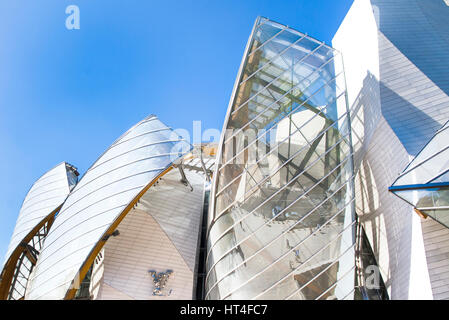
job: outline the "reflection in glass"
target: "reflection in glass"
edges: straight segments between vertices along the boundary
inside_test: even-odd
[[[344,74],[335,72],[336,64],[341,65],[341,56],[330,47],[301,33],[264,18],[259,18],[249,42],[223,131],[211,199],[211,220],[208,227],[207,272],[205,285],[206,299],[353,299],[355,261],[354,254],[355,237],[353,199],[352,154],[345,88]]]

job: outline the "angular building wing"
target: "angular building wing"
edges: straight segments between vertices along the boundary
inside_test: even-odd
[[[190,300],[195,298],[200,228],[208,189],[207,175],[208,169],[213,162],[212,158],[205,155],[203,164],[201,160],[200,151],[186,155],[175,168],[160,178],[157,183],[146,192],[118,226],[118,235],[109,239],[104,247],[100,259],[93,265],[89,288],[83,296],[104,300],[118,299],[159,300],[183,299]],[[82,292],[79,298],[83,298]]]
[[[149,116],[120,137],[88,170],[66,200],[47,238],[39,260],[32,275],[26,297],[28,299],[73,299],[78,289],[108,238],[114,235],[118,225],[133,208],[145,192],[173,167],[174,162],[191,149],[190,145],[186,142],[170,128],[165,125],[154,116]]]
[[[391,299],[449,299],[448,275],[449,229],[431,219],[421,219],[412,206],[387,190],[393,183],[404,185],[406,176],[417,183],[429,183],[433,173],[429,174],[427,182],[416,170],[409,175],[403,170],[418,154],[434,135],[449,120],[449,84],[446,71],[449,67],[449,29],[446,24],[449,19],[449,5],[443,0],[355,0],[334,38],[332,44],[343,54],[350,109],[356,178],[355,180],[356,210],[368,238]],[[434,169],[442,169],[443,163],[438,163]],[[403,179],[394,182],[402,172]]]
[[[415,210],[425,216],[429,216],[449,228],[449,128],[449,121],[436,134],[413,160],[396,180],[389,190],[415,207]]]
[[[42,247],[43,241],[54,220],[55,216],[61,207],[70,192],[76,184],[78,174],[76,168],[64,162],[63,162],[46,173],[35,182],[24,199],[11,240],[5,259],[5,263],[3,267],[0,291],[1,299],[12,299],[16,300],[24,297],[27,284],[30,274],[34,267]]]
[[[230,103],[218,151],[217,163],[212,190],[208,229],[208,251],[206,263],[205,299],[352,299],[354,290],[355,268],[354,244],[355,217],[353,206],[352,154],[344,74],[335,72],[335,64],[341,64],[340,54],[325,44],[292,29],[264,18],[258,18],[248,43]]]

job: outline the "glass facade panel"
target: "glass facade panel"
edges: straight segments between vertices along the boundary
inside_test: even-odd
[[[449,219],[448,215],[449,207],[449,122],[441,128],[406,168],[390,188],[390,191],[413,206],[420,212],[431,217],[445,226],[449,228]]]
[[[228,230],[240,225],[250,229],[255,229],[267,223],[267,220],[281,221],[287,219],[299,219],[307,214],[319,204],[326,200],[329,194],[332,194],[336,187],[346,183],[346,178],[337,172],[350,169],[350,162],[346,161],[325,176],[325,172],[322,177],[315,178],[321,183],[313,183],[310,177],[301,176],[292,180],[281,189],[272,188],[276,195],[267,201],[268,194],[264,195],[258,194],[250,198],[228,214],[222,215],[223,219],[228,219],[229,216],[233,217],[234,225],[228,226]],[[226,239],[221,239],[217,237],[212,248],[217,247],[216,253],[221,251],[220,247],[225,248],[230,245]],[[309,172],[322,171],[324,166],[322,162],[315,161]],[[210,229],[212,230],[215,226],[219,226],[223,223],[217,223]],[[252,210],[251,205],[258,205]],[[325,209],[329,211],[330,205]],[[263,219],[257,219],[258,216]],[[346,163],[346,167],[342,166]],[[323,161],[323,158],[318,159]],[[262,190],[266,191],[264,187]]]
[[[344,74],[335,74],[334,61],[342,57],[331,48],[294,30],[265,19],[258,19],[249,48],[258,47],[245,56],[223,132],[211,198],[211,219],[209,226],[206,285],[206,299],[287,299],[291,295],[304,299],[329,298],[342,299],[344,294],[334,295],[336,289],[348,296],[354,289],[354,281],[342,280],[347,273],[354,269],[355,261],[353,248],[355,241],[353,199],[352,152],[345,89],[336,85],[344,82]],[[259,39],[269,25],[275,27],[270,34]],[[300,294],[295,293],[300,283],[305,284]],[[277,34],[275,30],[284,30]]]
[[[427,209],[423,210],[422,211],[422,212],[439,222],[443,225],[449,228],[449,208],[445,207],[447,208],[440,208],[432,210]]]

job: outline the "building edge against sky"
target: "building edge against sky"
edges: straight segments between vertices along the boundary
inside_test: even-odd
[[[297,31],[264,18],[258,18],[247,45],[226,118],[218,151],[217,164],[212,187],[209,213],[206,288],[205,299],[353,299],[355,285],[355,219],[353,203],[352,151],[345,88],[344,72],[336,74],[334,66],[341,57],[330,47]]]
[[[189,299],[195,298],[199,234],[206,192],[214,160],[214,146],[200,146],[193,147],[173,130],[165,125],[152,115],[135,125],[112,144],[89,169],[77,184],[76,169],[64,162],[48,172],[34,184],[24,202],[18,221],[15,234],[23,234],[32,245],[17,245],[16,253],[8,254],[1,282],[2,298],[14,300],[29,299]],[[10,251],[16,246],[18,236],[13,236]],[[171,290],[164,287],[169,279]]]
[[[449,29],[446,24],[449,19],[449,8],[443,0],[418,1],[414,0],[355,0],[333,40],[333,46],[343,54],[351,113],[356,175],[356,209],[371,244],[391,299],[449,299],[449,241],[449,230],[432,219],[423,220],[416,214],[411,205],[389,193],[388,189],[410,162],[449,118],[449,83],[446,78],[449,67]],[[415,176],[417,182],[421,177]]]
[[[54,221],[56,215],[72,189],[76,185],[79,173],[76,168],[67,163],[63,162],[50,170],[43,175],[32,185],[23,202],[2,268],[1,272],[0,291],[0,299],[19,299],[23,297],[30,275],[36,264],[46,236]]]
[[[429,219],[418,203],[418,191],[411,189],[412,201],[404,201],[392,193],[401,173],[415,185],[421,183],[427,186],[426,172],[406,169],[420,167],[413,164],[431,147],[432,160],[445,152],[445,145],[437,141],[447,130],[440,129],[449,119],[449,83],[443,70],[449,70],[449,6],[442,0],[385,0],[355,0],[333,40],[334,49],[306,35],[264,18],[257,19],[246,48],[230,101],[215,164],[215,148],[201,145],[194,148],[154,116],[144,119],[119,138],[92,166],[76,185],[76,173],[67,193],[31,222],[22,218],[31,205],[27,194],[18,219],[27,243],[38,235],[39,246],[18,245],[13,237],[0,284],[3,298],[20,299],[384,299],[449,299],[449,229],[429,213]],[[380,287],[370,291],[364,285],[366,267],[374,265],[380,268]],[[448,200],[444,189],[437,185],[439,191],[432,194],[433,204],[444,210]],[[439,176],[444,184],[449,165],[439,160]],[[14,281],[25,266],[27,271],[23,281]],[[16,283],[24,288],[11,295]],[[68,172],[76,172],[73,166],[63,164]],[[41,225],[49,216],[53,223]]]

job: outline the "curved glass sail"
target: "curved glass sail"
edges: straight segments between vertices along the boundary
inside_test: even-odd
[[[425,217],[429,216],[445,226],[449,228],[449,122],[447,122],[434,136],[399,176],[389,190],[402,199],[411,204],[420,215]]]
[[[74,167],[67,163],[63,162],[47,172],[36,181],[30,189],[23,202],[5,259],[1,275],[0,294],[0,299],[10,299],[14,300],[23,299],[26,289],[29,277],[37,261],[45,238],[53,222],[54,218],[58,211],[77,182],[78,172]]]
[[[117,226],[130,210],[134,207],[141,196],[164,174],[169,171],[177,160],[191,149],[191,145],[185,141],[174,131],[152,115],[141,121],[122,136],[108,148],[90,168],[70,194],[60,211],[47,237],[38,262],[31,277],[26,299],[70,299],[75,297],[76,291],[109,237],[114,235]]]
[[[231,100],[220,143],[211,197],[211,211],[209,215],[206,287],[206,299],[349,299],[353,298],[355,260],[354,255],[355,233],[352,154],[344,74],[336,71],[336,65],[342,68],[341,55],[327,45],[292,29],[264,18],[258,18],[248,43]]]

